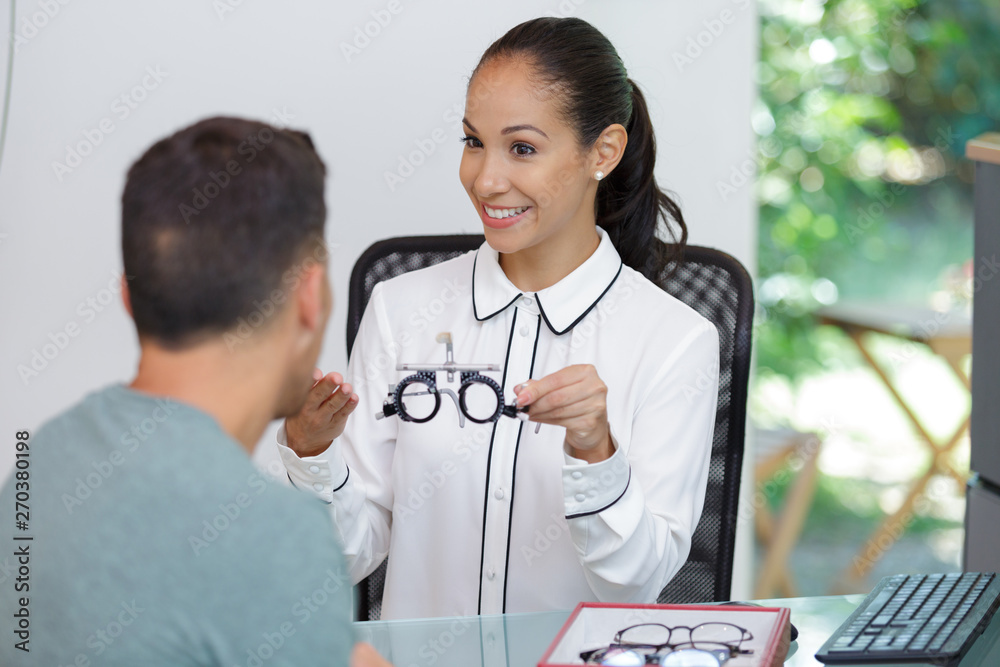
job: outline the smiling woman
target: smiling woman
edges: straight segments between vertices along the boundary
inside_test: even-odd
[[[599,32],[581,20],[540,19],[520,25],[492,45],[483,56],[470,81],[464,124],[468,133],[459,176],[483,222],[489,244],[504,254],[501,262],[508,276],[523,274],[522,261],[530,267],[544,256],[551,277],[558,279],[580,264],[596,247],[595,223],[606,229],[625,262],[648,277],[656,277],[670,258],[663,257],[661,245],[650,243],[662,228],[683,246],[687,232],[679,207],[657,187],[653,174],[655,139],[643,96],[628,76],[612,44]],[[660,226],[660,219],[675,225]]]
[[[564,121],[551,95],[539,95],[537,82],[533,81],[534,65],[505,58],[482,64],[470,82],[469,99],[476,102],[469,105],[463,122],[468,132],[460,170],[461,180],[481,218],[489,245],[501,253],[501,265],[514,283],[532,292],[550,285],[522,285],[539,257],[546,256],[547,273],[536,277],[551,284],[581,264],[596,248],[600,239],[595,228],[594,202],[598,181],[591,176],[598,170],[609,174],[625,149],[626,133],[620,124],[609,127],[600,144],[588,151],[580,146],[574,129]]]
[[[557,198],[580,207],[573,211],[573,222],[583,227],[596,223],[607,230],[625,262],[648,277],[656,277],[668,259],[661,254],[662,247],[650,243],[659,229],[683,246],[688,232],[679,207],[657,186],[653,173],[656,149],[654,135],[644,97],[627,73],[614,47],[602,34],[583,21],[540,19],[516,27],[486,50],[470,82],[466,122],[482,113],[523,119],[517,124],[501,129],[512,154],[530,161],[540,151],[545,153],[543,169],[550,171],[533,187],[542,206]],[[463,183],[475,200],[468,177],[475,166],[467,151],[463,164]],[[534,132],[538,145],[529,136],[518,142],[520,131]],[[467,145],[482,144],[482,137],[478,137]]]
[[[471,77],[465,108],[461,181],[483,225],[486,241],[476,252],[376,285],[362,320],[345,377],[333,372],[317,382],[303,411],[286,422],[279,449],[291,481],[327,500],[356,582],[374,570],[390,554],[381,616],[390,618],[567,609],[582,600],[651,602],[686,560],[704,500],[718,382],[718,336],[712,324],[653,284],[669,259],[657,231],[683,245],[687,231],[679,209],[654,181],[655,143],[645,103],[608,39],[581,19],[540,18],[516,26],[488,49]],[[442,285],[455,285],[458,296],[435,319],[436,330],[453,332],[453,359],[498,366],[496,381],[504,403],[526,411],[534,429],[516,419],[464,424],[442,410],[420,420],[400,419],[382,409],[386,385],[397,386],[414,364],[440,363],[441,349],[431,335],[415,335],[419,312],[440,293]],[[710,385],[695,395],[684,389],[705,384]]]

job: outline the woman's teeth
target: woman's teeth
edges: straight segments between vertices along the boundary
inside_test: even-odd
[[[485,206],[483,206],[488,216],[495,219],[501,219],[518,215],[525,211],[530,207],[508,208],[493,209]]]

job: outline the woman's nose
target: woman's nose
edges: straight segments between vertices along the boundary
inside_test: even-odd
[[[509,190],[510,184],[505,172],[503,161],[486,153],[478,166],[478,170],[473,183],[474,193],[479,197],[485,199],[501,194]]]

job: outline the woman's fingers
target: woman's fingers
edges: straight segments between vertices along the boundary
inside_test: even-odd
[[[515,387],[518,406],[533,405],[548,395],[563,388],[583,381],[592,373],[594,378],[598,379],[594,367],[589,365],[573,365],[539,379],[529,380]]]
[[[338,373],[330,373],[323,377],[313,385],[307,397],[306,402],[303,408],[303,412],[316,410],[324,401],[330,398],[335,389],[343,383],[343,377]]]
[[[587,417],[593,415],[596,411],[600,411],[603,407],[597,401],[584,400],[568,405],[557,406],[545,411],[536,410],[533,406],[529,413],[529,419],[532,421],[551,424],[564,425],[563,422]]]
[[[530,380],[515,387],[519,406],[529,405],[528,419],[535,422],[563,426],[566,430],[565,442],[571,454],[592,462],[606,459],[614,453],[607,416],[607,388],[593,365],[573,365],[537,380]]]
[[[592,365],[578,365],[568,367],[537,380],[531,380],[521,385],[520,392],[515,387],[519,406],[530,405],[529,415],[534,419],[536,415],[540,415],[594,398],[598,401],[602,409],[606,402],[607,388]]]
[[[338,386],[334,386],[329,394],[318,407],[322,410],[329,412],[336,413],[345,406],[352,397],[356,399],[358,397],[353,393],[352,386],[348,383],[342,383]]]
[[[336,398],[331,398],[330,402],[336,405],[331,416],[331,422],[335,423],[346,421],[346,418],[354,411],[358,404],[359,399],[358,395],[351,392],[350,385],[342,385],[341,390],[337,392]]]
[[[529,419],[535,422],[566,427],[566,442],[571,448],[585,450],[607,449],[608,440],[607,404],[606,400],[607,388],[592,365],[576,365],[568,367],[537,380],[531,380],[515,388],[519,405],[530,405]]]

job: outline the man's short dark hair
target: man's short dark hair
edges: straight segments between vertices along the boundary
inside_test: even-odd
[[[287,272],[307,254],[322,256],[326,210],[324,199],[325,167],[307,134],[245,119],[220,117],[203,120],[156,143],[130,167],[122,198],[122,248],[133,317],[139,333],[169,347],[181,347],[207,335],[225,332],[253,313],[268,306],[281,307],[275,293],[293,283]]]

